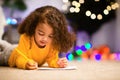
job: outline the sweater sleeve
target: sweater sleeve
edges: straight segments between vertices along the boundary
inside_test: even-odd
[[[29,62],[35,62],[31,59],[27,59],[20,55],[20,57],[19,55],[17,59],[16,60],[16,65],[17,67],[22,69],[26,69],[26,64],[29,60]]]
[[[28,47],[29,47],[29,42],[25,35],[21,35],[20,40],[17,48],[19,50],[19,52],[18,51],[16,51],[16,49],[14,49],[9,59],[9,61],[8,60],[9,64],[12,67],[12,66],[15,66],[19,68],[25,69],[25,66],[27,62],[28,62],[30,59],[26,59],[27,58],[27,53],[29,48]],[[21,54],[23,54],[21,55]],[[23,55],[25,55],[23,56]],[[24,56],[26,56],[24,57]],[[25,57],[26,57],[26,58]]]
[[[54,50],[55,51],[50,52],[46,60],[46,62],[47,62],[49,67],[53,67],[58,68],[60,66],[57,64],[58,58],[58,51]]]

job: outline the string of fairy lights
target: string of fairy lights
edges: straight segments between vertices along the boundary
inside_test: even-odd
[[[86,10],[84,14],[88,17],[90,17],[93,21],[95,19],[102,20],[103,19],[103,15],[107,16],[108,14],[109,16],[110,11],[115,10],[118,8],[119,8],[119,4],[116,2],[110,2],[110,4],[106,6],[106,8],[101,12],[103,13],[99,12],[101,13],[95,13],[88,9],[89,10]],[[71,13],[78,13],[82,10],[79,8],[81,8],[84,3],[85,5],[85,0],[80,0],[78,1],[74,0],[71,2],[68,0],[63,0],[64,5],[62,7],[63,10],[67,12],[69,11]],[[99,0],[94,0],[94,2],[98,3],[101,1]]]
[[[99,48],[97,48],[93,47],[91,43],[89,42],[87,42],[83,45],[79,46],[75,46],[75,52],[73,52],[67,53],[66,57],[69,61],[76,60],[80,61],[87,60],[104,61],[102,60],[113,60],[120,61],[120,52],[111,52],[110,48],[108,46],[104,45],[99,46]],[[78,56],[75,56],[76,55]]]
[[[109,47],[107,46],[103,46],[105,45],[98,47],[100,48],[94,48],[90,42],[85,43],[84,45],[78,46],[76,45],[73,52],[67,53],[67,55],[66,56],[69,61],[75,60],[76,59],[80,61],[83,60],[89,60],[87,59],[99,61],[104,60],[119,60],[120,62],[120,53],[118,52],[111,52]],[[112,2],[111,0],[107,0],[105,1],[109,1],[109,5],[108,3],[105,8],[102,8],[102,12],[100,11],[99,13],[99,11],[96,13],[89,9],[89,6],[87,10],[85,10],[85,12],[82,11],[86,17],[88,17],[93,20],[97,19],[98,20],[102,20],[104,17],[105,16],[109,15],[112,10],[115,10],[119,8],[119,4],[116,2]],[[76,14],[81,12],[82,9],[81,9],[84,4],[88,2],[84,0],[75,0],[71,1],[67,0],[63,0],[64,5],[62,7],[63,11],[66,12],[72,13],[76,13]],[[102,0],[94,0],[92,1],[96,3],[95,4],[99,3]]]

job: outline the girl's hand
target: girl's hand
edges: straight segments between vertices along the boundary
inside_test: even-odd
[[[38,67],[38,63],[34,61],[28,61],[26,64],[26,69],[31,70],[37,69]]]
[[[68,60],[65,58],[60,58],[57,62],[58,65],[62,68],[66,67],[68,64]]]

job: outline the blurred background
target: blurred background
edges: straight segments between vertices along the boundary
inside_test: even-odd
[[[113,60],[120,60],[120,35],[119,37],[120,31],[120,6],[120,0],[0,0],[0,38],[14,44],[18,43],[19,39],[19,35],[20,36],[17,31],[17,28],[20,22],[25,19],[25,17],[29,15],[30,12],[39,7],[46,5],[50,5],[54,6],[60,10],[65,15],[67,19],[69,24],[68,28],[71,32],[75,32],[77,39],[73,48],[68,52],[66,56],[67,56],[68,60],[78,59],[79,60],[89,59],[100,60],[112,59]]]

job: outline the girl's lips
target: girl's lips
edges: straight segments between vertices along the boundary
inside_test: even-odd
[[[39,45],[39,48],[45,48],[46,45],[43,46]]]
[[[41,41],[40,42],[39,46],[38,44],[39,48],[44,48],[46,46],[45,42]]]
[[[40,45],[43,46],[45,45],[45,42],[44,41],[40,41]]]

